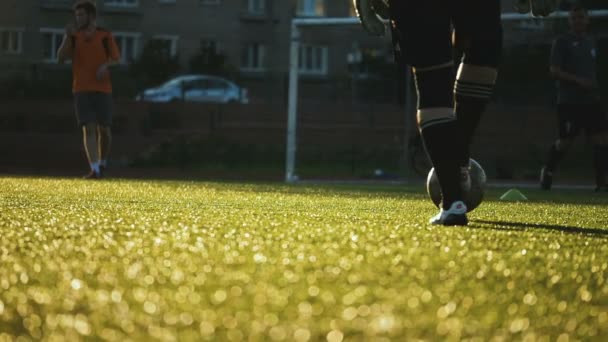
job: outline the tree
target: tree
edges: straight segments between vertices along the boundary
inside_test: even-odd
[[[234,73],[234,69],[224,54],[219,53],[214,49],[210,47],[201,47],[199,53],[193,56],[190,61],[190,71],[194,73],[230,77]]]
[[[130,71],[137,81],[139,86],[145,88],[152,86],[158,85],[177,73],[180,69],[178,56],[172,56],[169,41],[165,40],[152,39],[147,42],[140,57],[135,62],[131,64]]]

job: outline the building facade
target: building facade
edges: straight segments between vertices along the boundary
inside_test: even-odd
[[[229,63],[246,79],[256,79],[270,77],[283,77],[288,68],[290,21],[293,16],[324,16],[339,17],[352,16],[354,12],[350,0],[120,0],[96,0],[99,11],[98,24],[112,30],[121,52],[121,64],[127,66],[138,57],[147,41],[152,39],[165,41],[171,53],[178,57],[183,72],[187,72],[190,58],[204,47],[225,55]],[[35,66],[39,68],[53,67],[66,25],[72,20],[71,8],[74,0],[3,0],[0,4],[0,65],[5,76],[26,71]],[[312,29],[302,35],[311,43],[303,42],[301,70],[303,75],[322,78],[344,71],[348,53],[352,48],[353,42],[366,37],[373,45],[374,39],[367,38],[359,27],[336,27],[325,29]]]
[[[351,0],[96,0],[99,11],[99,25],[106,27],[113,32],[121,52],[121,63],[125,69],[140,55],[146,42],[154,39],[165,42],[171,54],[179,59],[182,74],[188,72],[190,59],[204,47],[225,55],[228,62],[238,73],[240,81],[247,84],[253,95],[276,97],[277,92],[285,93],[289,56],[290,23],[293,16],[312,17],[346,17],[355,15]],[[57,50],[61,42],[65,27],[72,19],[71,9],[74,0],[1,0],[0,5],[0,79],[20,75],[27,78],[43,69],[68,68],[56,65]],[[308,27],[302,30],[299,68],[304,83],[308,82],[323,93],[327,93],[326,80],[347,79],[352,76],[353,54],[363,51],[390,64],[391,56],[390,38],[379,39],[366,34],[359,25]],[[524,20],[506,23],[507,44],[516,44],[529,41],[530,33],[546,32],[549,24],[541,20]],[[513,11],[513,0],[502,0],[503,12]]]

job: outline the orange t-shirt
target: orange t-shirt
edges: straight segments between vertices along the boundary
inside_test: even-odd
[[[118,61],[120,58],[120,53],[112,34],[108,31],[98,27],[90,39],[86,37],[85,32],[81,31],[76,32],[72,37],[73,48],[72,59],[73,83],[72,89],[74,93],[81,92],[95,92],[112,93],[112,87],[109,72],[100,80],[97,79],[97,71],[101,65],[111,60]]]

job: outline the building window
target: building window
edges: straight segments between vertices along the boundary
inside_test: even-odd
[[[43,60],[48,63],[55,63],[57,60],[57,54],[58,50],[61,45],[65,31],[64,29],[46,28],[42,28],[40,31],[42,35],[43,47]]]
[[[325,46],[301,45],[299,52],[299,70],[300,74],[317,75],[326,75],[328,70],[328,48]]]
[[[6,29],[0,28],[0,52],[6,54],[19,54],[22,52],[23,36],[23,30],[19,29]]]
[[[114,32],[114,38],[116,43],[119,49],[121,57],[120,62],[122,64],[129,64],[133,62],[137,57],[140,34],[136,33]]]
[[[256,14],[264,14],[266,9],[266,0],[248,0],[247,3],[247,10],[249,13]]]
[[[137,7],[138,5],[138,0],[105,0],[104,3],[105,6],[122,7]]]
[[[326,11],[325,4],[325,0],[298,0],[297,7],[297,16],[325,16]]]
[[[155,35],[152,39],[155,41],[163,42],[166,50],[168,53],[170,58],[171,57],[175,57],[177,54],[179,37],[174,35]]]
[[[265,71],[265,45],[257,43],[252,43],[247,45],[243,51],[241,61],[241,70],[246,71]]]

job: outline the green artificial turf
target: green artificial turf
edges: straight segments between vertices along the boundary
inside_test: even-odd
[[[489,189],[484,203],[470,215],[469,227],[436,227],[426,223],[436,210],[419,186],[303,185],[117,180],[96,181],[0,177],[0,340],[46,340],[283,341],[537,340],[541,341],[608,340],[608,195],[584,191],[541,191],[521,189],[530,200],[526,202],[502,202],[497,199],[507,189]]]

